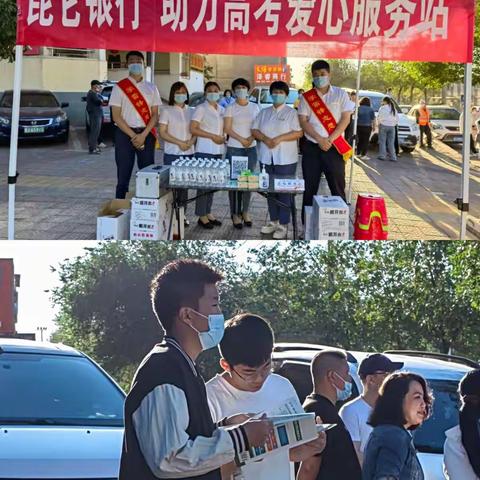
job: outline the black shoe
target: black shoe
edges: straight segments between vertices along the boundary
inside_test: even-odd
[[[89,154],[94,155],[100,155],[100,153],[101,153],[99,149],[94,149],[96,150],[89,151]]]
[[[233,228],[239,229],[239,230],[243,228],[243,222],[241,221],[237,223],[234,222],[234,216],[232,215],[231,217],[233,226],[235,227]]]
[[[208,223],[203,223],[199,218],[198,220],[198,225],[199,225],[205,229],[209,229],[210,230],[214,228],[213,224],[209,221]]]
[[[184,220],[184,227],[189,227],[190,225],[190,224],[189,220],[185,219]]]
[[[222,222],[217,219],[210,219],[209,222],[212,226],[221,226],[222,224]]]

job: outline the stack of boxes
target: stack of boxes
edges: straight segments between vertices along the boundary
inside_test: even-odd
[[[349,240],[349,207],[341,197],[335,196],[314,196],[313,207],[306,207],[305,212],[305,240]]]
[[[178,224],[174,210],[173,199],[173,194],[171,190],[167,190],[169,171],[169,167],[158,165],[152,165],[137,172],[136,179],[136,195],[132,200],[132,206],[130,228],[130,240],[171,240],[178,237]],[[183,207],[180,210],[180,223],[181,229],[180,238],[183,238],[184,217],[183,212]]]

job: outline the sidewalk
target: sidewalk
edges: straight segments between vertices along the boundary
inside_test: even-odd
[[[109,147],[101,156],[90,155],[86,153],[85,131],[73,129],[69,145],[48,144],[22,145],[19,151],[16,211],[16,239],[95,239],[96,214],[101,204],[114,196],[116,173],[113,148]],[[437,239],[458,239],[460,219],[459,212],[453,202],[460,195],[461,167],[461,154],[436,141],[435,151],[416,150],[413,154],[402,154],[398,163],[382,162],[375,159],[376,152],[371,151],[372,159],[359,162],[355,167],[351,213],[353,222],[354,206],[358,192],[381,193],[386,199],[392,240]],[[251,211],[254,222],[253,228],[234,229],[231,224],[227,194],[223,192],[215,194],[213,213],[223,222],[222,227],[207,231],[197,225],[192,204],[186,213],[192,224],[185,231],[187,239],[216,240],[241,240],[271,238],[260,235],[260,228],[268,219],[266,200],[258,194],[252,194]],[[471,215],[480,218],[480,161],[473,160],[471,172]],[[5,181],[0,186],[0,238],[7,238],[7,209],[8,187]],[[2,146],[0,150],[0,176],[5,179],[8,171],[8,147]],[[320,193],[329,194],[326,181],[322,180]],[[298,218],[300,222],[301,196],[297,196]],[[157,162],[161,163],[161,152],[157,151]],[[289,238],[293,235],[290,227]],[[469,233],[469,238],[477,238]]]

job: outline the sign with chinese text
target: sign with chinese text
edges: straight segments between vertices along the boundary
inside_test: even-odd
[[[351,58],[400,60],[470,62],[473,56],[473,44],[475,0],[37,0],[17,0],[19,9],[18,16],[17,43],[21,45],[77,48],[157,51],[195,53],[213,53],[284,57],[291,56],[324,58]]]
[[[277,64],[279,65],[255,65],[254,70],[254,83],[257,85],[270,85],[274,81],[283,81],[290,85],[291,80],[290,65]]]
[[[204,70],[205,63],[204,56],[202,55],[196,54],[192,54],[190,60],[190,67],[195,70],[197,70],[203,72]]]

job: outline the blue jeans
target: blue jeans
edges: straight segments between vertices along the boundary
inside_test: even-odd
[[[236,192],[233,191],[229,192],[230,210],[231,215],[240,215],[248,212],[251,198],[251,192]],[[257,163],[257,151],[256,147],[245,148],[227,147],[226,158],[230,161],[233,156],[241,156],[248,157],[248,169],[253,172],[255,170]]]
[[[392,160],[397,160],[395,149],[395,127],[391,126],[379,125],[379,157],[385,159],[386,159],[388,150],[388,154]]]
[[[180,155],[168,154],[164,154],[163,159],[163,165],[171,165],[173,162],[181,157],[186,158],[193,158],[193,155]],[[186,214],[187,207],[188,193],[188,189],[176,189],[178,197],[178,201],[184,206],[184,211]]]
[[[291,215],[291,207],[294,197],[292,194],[284,193],[273,194],[269,192],[267,201],[268,203],[269,216],[271,221],[278,221],[281,225],[285,226],[289,224]],[[265,165],[266,172],[270,175],[282,175],[294,177],[297,167],[297,163],[285,165]]]
[[[205,194],[205,190],[197,190],[196,194],[198,198],[197,197],[195,209],[195,214],[200,217],[205,216],[211,213],[213,202],[213,193]],[[194,154],[195,158],[207,158],[222,159],[222,154],[216,155],[205,153],[199,152]]]

